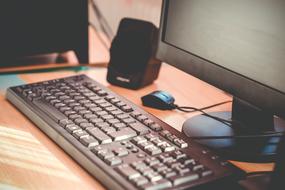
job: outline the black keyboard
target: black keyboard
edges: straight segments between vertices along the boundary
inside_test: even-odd
[[[107,188],[116,190],[123,189],[142,189],[146,190],[167,189],[186,189],[217,181],[222,179],[229,180],[236,180],[243,176],[243,172],[211,151],[186,137],[181,133],[140,108],[84,75],[70,77],[8,88],[6,98],[29,118],[47,135],[92,175],[103,183]]]

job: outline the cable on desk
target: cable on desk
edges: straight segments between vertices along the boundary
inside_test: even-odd
[[[177,104],[173,104],[173,109],[176,109],[183,112],[188,113],[197,112],[197,111],[202,113],[206,116],[216,120],[230,127],[235,123],[235,121],[223,119],[215,116],[213,116],[204,111],[204,110],[219,106],[227,103],[231,103],[233,101],[226,101],[222,102],[208,106],[200,108],[197,108],[189,106],[178,106]]]
[[[218,106],[228,103],[233,102],[231,101],[225,101],[216,104],[200,108],[197,108],[189,106],[179,106],[175,104],[173,104],[173,108],[186,113],[199,112],[203,113],[204,116],[211,118],[220,122],[232,128],[235,126],[246,128],[241,122],[234,120],[228,120],[218,117],[211,115],[204,111],[204,110]],[[284,136],[285,132],[267,131],[262,133],[256,134],[241,135],[219,136],[193,136],[190,138],[194,139],[201,140],[222,139],[246,139],[253,138],[251,139],[258,138],[269,138],[276,137],[280,138]],[[269,144],[276,144],[279,142],[275,143],[273,142]]]

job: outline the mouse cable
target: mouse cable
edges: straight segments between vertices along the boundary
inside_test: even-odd
[[[211,118],[220,122],[232,128],[235,128],[232,126],[236,126],[233,124],[237,124],[240,128],[241,127],[245,128],[245,126],[240,122],[233,120],[228,120],[218,117],[211,115],[204,111],[202,111],[211,108],[228,103],[230,103],[233,101],[225,101],[216,104],[200,108],[191,107],[183,106],[179,106],[175,104],[173,104],[173,108],[186,113],[199,112],[203,113],[204,116]],[[267,138],[274,137],[280,137],[284,136],[285,132],[267,131],[259,134],[240,135],[226,136],[195,136],[191,137],[191,138],[199,140],[203,140],[220,139],[231,139],[250,138],[264,138],[269,137]]]
[[[222,105],[227,103],[231,103],[233,101],[226,101],[222,102],[212,105],[200,108],[198,108],[187,106],[179,106],[175,104],[173,104],[173,109],[176,109],[183,112],[188,113],[196,112],[198,111],[202,113],[206,116],[216,120],[230,127],[231,127],[234,122],[229,120],[224,119],[214,116],[213,116],[209,114],[202,110],[204,110],[209,109],[214,107]]]

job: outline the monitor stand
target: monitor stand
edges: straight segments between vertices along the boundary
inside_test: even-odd
[[[233,101],[232,112],[214,112],[208,114],[228,120],[236,121],[232,126],[228,126],[214,119],[201,115],[196,116],[189,119],[184,122],[182,130],[184,134],[192,138],[196,141],[209,147],[219,152],[228,159],[249,162],[270,162],[274,160],[276,155],[277,146],[281,138],[269,136],[263,137],[255,137],[261,133],[272,131],[280,132],[285,131],[285,122],[283,119],[276,117],[271,114],[253,106],[244,101],[234,97]],[[227,137],[229,138],[219,138],[223,136]]]

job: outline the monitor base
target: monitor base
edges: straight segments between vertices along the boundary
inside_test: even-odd
[[[194,138],[198,142],[207,146],[222,154],[226,158],[232,160],[244,161],[249,162],[270,162],[274,160],[276,155],[277,146],[281,138],[279,137],[253,137],[258,134],[249,133],[249,134],[239,131],[228,126],[218,121],[203,115],[199,115],[185,121],[182,130],[185,135]],[[278,132],[284,131],[285,128],[285,124],[284,120],[278,118],[274,118],[274,130]],[[225,119],[230,120],[232,116],[231,117],[231,112],[212,112],[211,115]],[[208,139],[203,138],[205,137],[218,137],[220,136],[248,136],[246,137],[240,138]]]

